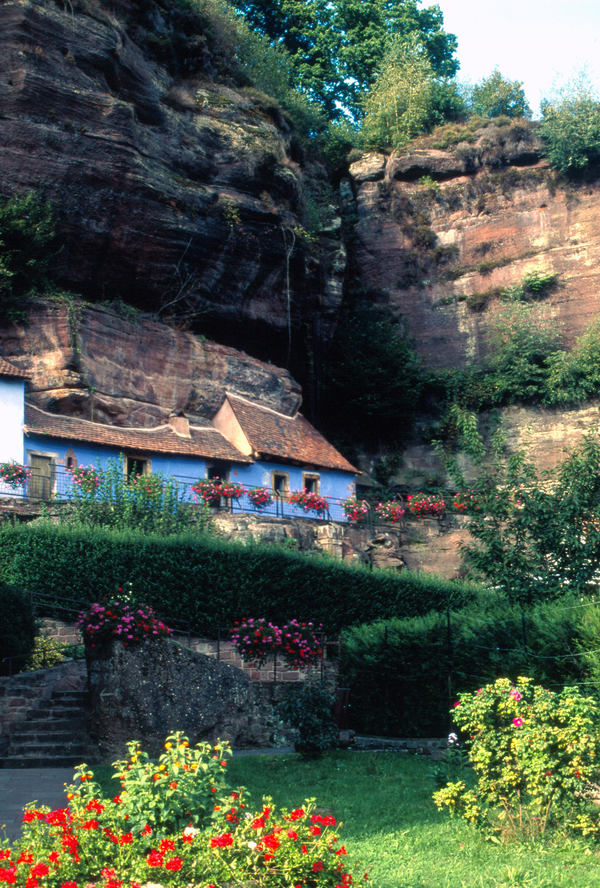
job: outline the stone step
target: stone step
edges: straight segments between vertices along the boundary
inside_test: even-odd
[[[87,735],[87,725],[82,724],[80,731],[65,730],[62,724],[51,730],[31,730],[21,726],[14,728],[10,736],[11,748],[15,743],[32,742],[71,743],[75,738]]]
[[[5,768],[25,769],[34,768],[54,768],[75,767],[83,763],[90,765],[98,764],[101,760],[97,754],[94,756],[88,754],[84,756],[62,755],[55,756],[47,755],[42,755],[35,757],[15,757],[5,758],[0,761],[0,767]]]
[[[28,729],[35,731],[51,730],[55,728],[59,728],[63,730],[76,731],[87,729],[87,715],[76,713],[71,713],[69,718],[54,718],[46,716],[34,717],[26,719],[19,724],[19,728]]]
[[[74,741],[70,743],[62,743],[29,741],[23,742],[11,743],[10,752],[11,756],[22,757],[53,756],[67,755],[72,756],[79,756],[83,757],[89,745],[84,741]]]

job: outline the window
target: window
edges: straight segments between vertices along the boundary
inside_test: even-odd
[[[78,467],[78,460],[76,455],[73,449],[69,448],[66,452],[65,457],[65,469],[74,469]]]
[[[303,489],[310,493],[320,494],[320,476],[317,474],[311,474],[303,473]]]
[[[278,496],[284,496],[289,490],[289,473],[277,472],[273,471],[271,474],[271,487]]]
[[[128,478],[149,474],[150,470],[150,460],[146,458],[134,456],[127,456],[125,459],[125,472]]]
[[[230,463],[215,461],[207,464],[206,469],[206,475],[207,479],[220,479],[221,481],[225,481],[229,480]]]

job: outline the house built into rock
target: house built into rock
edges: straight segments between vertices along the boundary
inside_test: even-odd
[[[24,494],[31,499],[47,500],[54,496],[68,498],[71,480],[68,470],[87,465],[105,469],[109,460],[123,457],[123,471],[129,475],[160,473],[190,486],[197,479],[222,479],[248,488],[263,487],[272,491],[273,501],[261,511],[279,514],[284,501],[288,513],[307,514],[287,502],[287,494],[294,490],[306,490],[338,505],[334,518],[345,519],[338,502],[354,494],[356,469],[297,411],[290,416],[229,393],[212,421],[195,419],[193,423],[182,413],[170,415],[168,423],[152,428],[115,427],[75,417],[50,413],[25,401],[26,374],[0,357],[0,419],[2,426],[0,461],[14,461],[27,466],[33,471]],[[253,509],[252,502],[242,495],[231,506],[235,511]],[[0,487],[0,494],[10,492]]]

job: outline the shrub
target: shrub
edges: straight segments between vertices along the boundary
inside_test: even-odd
[[[542,118],[539,131],[546,144],[546,152],[551,165],[557,169],[569,173],[581,169],[600,159],[600,100],[597,91],[586,72],[582,70],[564,85],[555,87],[550,95],[541,102]]]
[[[297,688],[290,688],[282,704],[282,709],[284,717],[288,723],[299,731],[299,740],[296,744],[296,750],[306,757],[319,757],[324,750],[336,747],[339,742],[339,732],[333,720],[332,712],[335,700],[333,695],[324,685],[311,682],[307,682],[299,693]]]
[[[42,669],[50,668],[64,661],[66,654],[66,645],[51,637],[42,633],[35,637],[32,650],[29,658],[23,668],[23,671],[31,671]]]
[[[471,94],[467,101],[467,105],[472,115],[493,118],[507,117],[511,119],[531,117],[531,109],[527,101],[523,87],[523,83],[519,81],[511,81],[503,76],[497,66],[488,77],[484,78],[473,87]]]
[[[341,502],[341,504],[345,514],[350,519],[358,521],[364,521],[368,515],[369,509],[368,503],[364,500],[357,500],[356,497],[350,497]]]
[[[93,647],[99,646],[115,637],[121,639],[126,647],[147,638],[172,635],[172,630],[159,620],[151,608],[143,604],[130,604],[114,599],[105,598],[102,602],[93,603],[89,610],[79,614],[77,625],[82,633],[85,643]]]
[[[405,510],[400,502],[388,502],[378,503],[375,507],[375,512],[378,518],[388,523],[396,523],[401,522],[405,514]]]
[[[334,832],[335,818],[315,813],[312,801],[294,810],[277,810],[267,798],[258,812],[249,812],[239,790],[232,793],[224,780],[225,758],[230,752],[226,744],[198,744],[193,750],[181,733],[168,738],[159,764],[150,762],[135,742],[129,743],[129,758],[112,766],[120,770],[123,789],[115,798],[104,798],[93,772],[84,765],[77,768],[77,784],[69,788],[69,807],[53,811],[29,806],[24,814],[23,839],[0,853],[0,881],[32,888],[41,883],[47,888],[69,888],[89,884],[105,888],[137,888],[140,884],[197,885],[225,888],[235,883],[265,888],[275,885],[309,885],[315,888],[353,884],[343,860],[346,850]]]
[[[342,635],[340,681],[351,689],[351,727],[358,732],[389,736],[440,737],[452,729],[447,711],[454,698],[449,696],[454,688],[471,691],[500,677],[507,677],[514,681],[526,671],[538,682],[561,685],[585,680],[583,658],[571,655],[573,650],[585,645],[590,657],[597,657],[593,631],[587,639],[580,625],[580,599],[540,605],[523,611],[517,606],[510,605],[496,593],[483,593],[472,605],[449,613],[432,613],[419,617],[371,622],[345,630]],[[590,620],[592,611],[600,623],[600,606],[584,609]]]
[[[597,728],[598,709],[591,699],[582,697],[577,688],[570,687],[556,693],[534,685],[530,678],[518,678],[515,685],[503,678],[470,694],[461,694],[458,702],[454,704],[454,721],[466,734],[470,760],[477,778],[476,789],[467,789],[464,781],[451,783],[433,795],[438,808],[444,807],[504,839],[530,840],[540,838],[551,828],[572,829],[599,836],[600,813],[591,810],[585,793],[590,782],[596,779],[600,744]]]
[[[424,613],[430,610],[460,606],[474,597],[476,587],[432,576],[371,571],[349,565],[258,545],[229,543],[210,536],[191,533],[166,538],[135,531],[114,532],[106,529],[58,527],[45,523],[27,526],[0,526],[0,578],[38,591],[92,602],[103,596],[112,597],[125,578],[133,583],[138,597],[163,615],[189,621],[197,632],[212,634],[248,613],[257,612],[276,623],[286,622],[291,612],[300,620],[321,623],[328,634],[337,633],[341,627],[388,616]]]
[[[439,517],[443,515],[446,507],[444,499],[441,495],[433,496],[422,493],[407,496],[407,507],[410,515],[414,517]]]
[[[33,650],[34,642],[37,631],[30,596],[19,588],[0,582],[0,650],[2,654],[0,658],[0,674],[5,675],[12,671],[20,671]],[[9,658],[14,658],[12,664]]]

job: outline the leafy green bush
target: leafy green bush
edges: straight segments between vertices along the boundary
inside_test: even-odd
[[[579,170],[600,159],[600,98],[596,89],[584,69],[563,85],[555,87],[550,96],[541,102],[542,118],[539,131],[546,144],[546,152],[551,165],[562,172],[570,173]]]
[[[35,636],[32,652],[22,671],[31,671],[42,669],[50,668],[64,661],[66,652],[65,651],[66,645],[51,637],[43,633]]]
[[[27,659],[31,654],[37,630],[30,596],[19,588],[0,582],[0,649],[2,653],[0,657],[0,675],[5,675],[12,671],[20,671],[24,666]],[[9,658],[14,658],[11,666]]]
[[[511,81],[503,76],[497,66],[488,77],[484,78],[473,87],[466,103],[472,116],[480,116],[488,118],[497,118],[506,117],[511,119],[531,117],[531,109],[527,101],[523,87],[523,83],[519,81]]]
[[[342,636],[341,680],[351,689],[351,727],[358,731],[378,735],[422,737],[441,736],[451,728],[447,713],[452,701],[448,697],[457,691],[473,690],[504,675],[514,680],[526,671],[540,682],[560,685],[583,680],[585,667],[581,657],[571,655],[583,636],[579,624],[580,609],[570,599],[523,610],[494,593],[485,593],[463,610],[446,613],[431,613],[421,617],[374,622],[345,630]]]
[[[337,747],[339,740],[339,732],[333,720],[332,712],[335,701],[333,694],[322,684],[307,681],[300,691],[295,687],[290,688],[282,704],[283,715],[287,722],[299,731],[299,741],[295,748],[304,756],[310,758],[318,757],[324,750]]]
[[[57,252],[55,228],[50,205],[44,202],[40,195],[33,191],[7,199],[0,205],[0,318],[11,320],[22,320],[25,316],[25,305],[28,298],[47,288],[51,261]]]
[[[518,678],[515,685],[503,678],[470,694],[462,694],[454,709],[454,722],[466,733],[470,760],[477,778],[476,788],[468,790],[463,780],[451,784],[433,795],[437,805],[463,817],[504,840],[536,840],[553,828],[577,830],[596,837],[600,834],[600,814],[586,797],[586,790],[597,777],[600,749],[597,707],[591,699],[582,697],[577,688],[570,687],[557,694],[536,685],[528,678]]]
[[[113,596],[115,588],[131,581],[138,597],[164,617],[190,620],[194,630],[214,634],[219,627],[233,626],[234,621],[250,613],[258,613],[275,622],[286,622],[292,612],[300,621],[321,623],[329,635],[345,626],[394,615],[407,615],[462,605],[475,597],[475,587],[425,575],[370,571],[361,567],[348,566],[330,559],[309,558],[289,551],[270,547],[226,543],[213,537],[188,534],[166,538],[137,532],[112,532],[105,529],[57,527],[47,524],[0,528],[0,576],[11,582],[19,581],[31,589],[88,601]]]
[[[192,507],[185,501],[186,489],[175,480],[156,473],[141,475],[127,475],[124,470],[122,457],[118,459],[109,459],[105,469],[88,466],[80,466],[69,472],[71,483],[69,504],[58,512],[59,519],[63,524],[122,529],[133,528],[167,535],[180,532],[185,528],[194,528],[202,532],[207,526],[209,513],[205,503]]]

